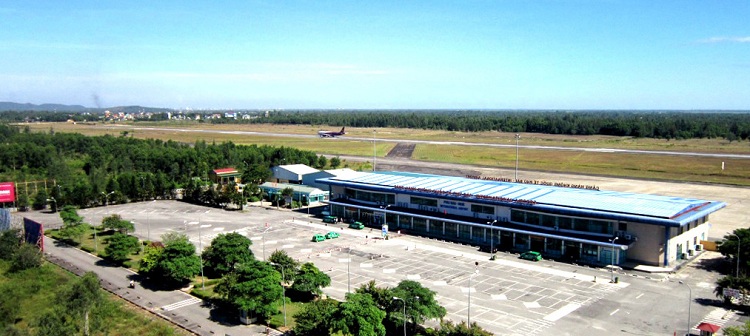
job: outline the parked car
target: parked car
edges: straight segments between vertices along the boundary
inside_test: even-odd
[[[336,223],[337,221],[337,217],[333,216],[326,216],[323,218],[323,222],[328,223]]]
[[[533,251],[526,251],[528,252],[521,253],[519,257],[522,259],[533,261],[538,261],[542,260],[542,258],[541,253]]]
[[[314,242],[318,242],[326,240],[326,236],[325,236],[321,234],[316,234],[312,237],[312,241]]]
[[[335,232],[331,231],[333,232],[329,232],[324,236],[328,239],[332,239],[340,237],[338,236],[340,235],[336,232]]]
[[[360,222],[354,222],[350,224],[349,223],[349,228],[356,229],[360,229],[358,230],[364,229],[365,225]]]

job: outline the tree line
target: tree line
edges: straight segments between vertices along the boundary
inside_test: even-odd
[[[234,167],[242,173],[242,182],[257,185],[265,181],[271,174],[270,167],[281,164],[305,164],[313,167],[322,168],[332,163],[340,164],[339,160],[329,160],[312,152],[286,147],[256,146],[239,146],[232,143],[211,144],[201,141],[191,144],[151,139],[144,140],[123,136],[116,137],[109,135],[91,137],[72,133],[55,133],[53,129],[46,133],[32,133],[29,129],[0,124],[0,181],[48,181],[46,187],[35,190],[17,190],[19,206],[29,205],[38,209],[44,208],[49,200],[55,208],[70,205],[82,207],[151,199],[167,199],[172,197],[172,189],[199,185],[204,193],[208,191],[208,174],[214,168]],[[214,198],[197,197],[194,201],[202,199],[204,203],[216,203]],[[258,188],[248,188],[254,192]]]
[[[516,133],[521,132],[572,135],[603,135],[671,139],[712,138],[724,138],[731,141],[748,139],[750,135],[750,113],[742,112],[608,111],[453,111],[446,110],[426,111],[292,111],[271,111],[268,116],[243,120],[223,119],[211,119],[211,123],[258,123],[320,125],[361,127],[387,127],[425,129],[470,132],[495,131]]]

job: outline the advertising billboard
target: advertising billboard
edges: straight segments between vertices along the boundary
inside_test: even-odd
[[[0,203],[7,202],[15,202],[15,187],[13,182],[0,182]]]

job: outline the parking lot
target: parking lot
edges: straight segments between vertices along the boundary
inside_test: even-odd
[[[497,335],[579,335],[584,327],[587,335],[610,335],[617,333],[644,335],[667,334],[686,329],[689,301],[692,309],[691,324],[696,325],[702,320],[717,315],[717,307],[707,302],[714,299],[712,282],[719,276],[699,267],[687,267],[675,274],[653,274],[622,271],[611,273],[607,270],[543,260],[536,262],[518,259],[518,255],[501,253],[496,260],[470,246],[391,233],[389,240],[381,239],[379,230],[354,230],[343,223],[327,224],[302,212],[263,207],[252,207],[245,211],[227,211],[202,207],[174,201],[157,201],[78,210],[87,222],[99,224],[104,216],[116,213],[136,224],[136,235],[146,239],[158,240],[163,233],[174,232],[185,233],[195,245],[206,248],[217,235],[235,231],[253,240],[252,249],[257,259],[265,259],[275,250],[283,250],[301,262],[312,262],[332,278],[332,285],[323,291],[331,297],[342,300],[348,290],[352,290],[373,279],[380,286],[394,286],[403,280],[415,280],[436,292],[438,300],[448,311],[447,318],[457,322],[469,319]],[[338,232],[341,237],[313,243],[312,236],[317,233],[324,234],[330,231]],[[687,290],[677,280],[684,280],[691,288],[689,300]],[[712,323],[727,324],[733,316]],[[609,282],[614,275],[620,279],[619,283]]]

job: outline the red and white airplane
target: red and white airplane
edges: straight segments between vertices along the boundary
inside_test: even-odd
[[[338,132],[332,131],[319,131],[318,133],[319,137],[324,138],[334,138],[338,136],[341,136],[346,134],[345,129],[345,127],[341,127],[343,128]]]

